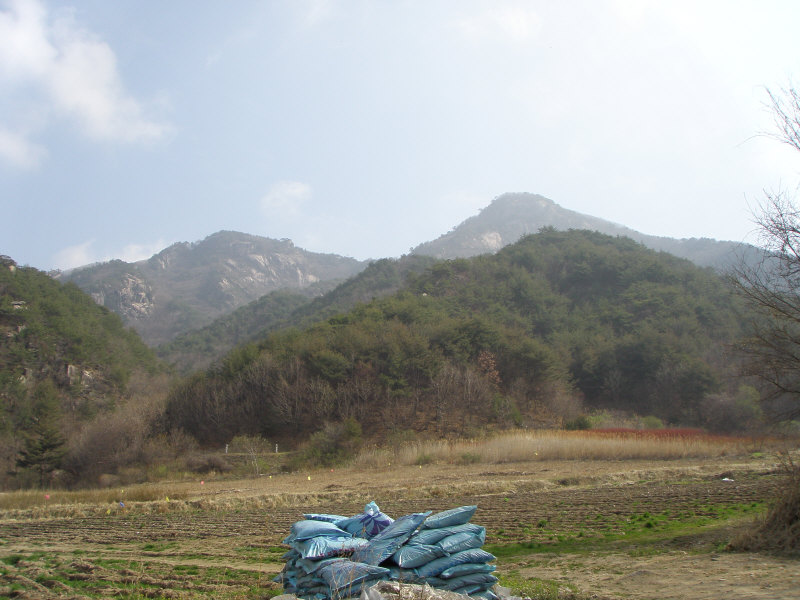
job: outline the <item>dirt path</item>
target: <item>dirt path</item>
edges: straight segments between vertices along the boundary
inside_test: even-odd
[[[620,554],[606,554],[586,557],[564,556],[553,557],[545,564],[521,570],[524,575],[555,580],[575,585],[582,591],[615,598],[678,600],[709,600],[800,599],[800,565],[797,560],[782,559],[748,554],[723,554],[695,555],[684,552],[670,552],[665,554],[638,558]]]

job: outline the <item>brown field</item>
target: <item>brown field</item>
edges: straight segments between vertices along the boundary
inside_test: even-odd
[[[727,540],[758,517],[779,487],[783,476],[775,457],[742,455],[654,460],[544,460],[497,464],[376,465],[268,476],[246,480],[205,479],[105,490],[83,496],[66,492],[31,492],[23,502],[18,494],[0,494],[0,597],[42,598],[267,598],[281,591],[270,579],[282,568],[280,541],[303,512],[328,512],[351,515],[361,511],[365,503],[374,499],[389,516],[476,503],[479,508],[472,522],[487,526],[487,549],[498,555],[497,566],[503,581],[537,598],[696,598],[701,599],[800,598],[800,559],[725,551]]]

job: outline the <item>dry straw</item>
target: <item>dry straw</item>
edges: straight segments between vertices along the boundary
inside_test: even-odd
[[[497,464],[543,460],[671,460],[685,458],[712,458],[739,454],[746,451],[752,440],[725,436],[713,436],[690,430],[662,430],[650,432],[622,431],[562,431],[542,430],[509,433],[482,440],[442,440],[414,442],[394,448],[376,448],[363,452],[356,460],[354,465],[363,466],[389,461],[399,465],[438,463],[462,464],[473,463]]]

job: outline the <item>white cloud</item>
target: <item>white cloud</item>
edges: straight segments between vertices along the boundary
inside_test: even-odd
[[[79,244],[64,248],[56,253],[53,259],[53,263],[58,268],[64,270],[75,268],[97,262],[100,260],[93,254],[91,250],[94,240],[89,240]]]
[[[154,242],[142,244],[129,244],[124,247],[117,258],[127,262],[136,262],[141,260],[148,259],[169,245],[162,238]]]
[[[456,27],[466,38],[475,41],[488,39],[493,40],[497,39],[517,43],[525,42],[537,36],[543,24],[537,12],[525,2],[518,2],[508,4],[495,4],[481,13],[462,17],[456,21]]]
[[[109,45],[79,26],[69,14],[53,18],[39,0],[9,0],[6,10],[0,10],[0,82],[4,89],[3,95],[20,94],[25,96],[29,103],[43,104],[55,113],[79,123],[85,134],[94,139],[108,141],[136,142],[157,139],[169,131],[168,126],[147,117],[141,104],[127,92],[117,67],[116,57]],[[16,116],[5,115],[6,120]]]
[[[53,37],[59,50],[58,58],[52,63],[46,83],[52,98],[58,108],[81,121],[89,135],[97,139],[132,142],[157,138],[166,133],[166,127],[146,118],[139,103],[127,94],[118,72],[114,53],[107,44],[93,39],[70,22],[61,20],[56,26]]]
[[[95,239],[91,239],[82,243],[64,248],[56,253],[53,258],[53,263],[58,269],[66,270],[101,262],[106,262],[114,259],[118,259],[128,262],[135,262],[149,258],[169,245],[161,239],[151,243],[138,244],[134,243],[126,245],[121,251],[111,254],[100,253],[93,249]]]
[[[46,154],[46,152],[44,148],[31,142],[23,135],[9,131],[4,128],[0,124],[0,161],[4,161],[16,167],[25,168],[31,168],[37,166]]]
[[[34,0],[10,0],[10,10],[0,12],[0,74],[16,82],[30,81],[46,77],[48,67],[56,57],[57,51],[46,39],[46,11],[40,3]]]
[[[270,216],[280,213],[281,216],[288,217],[297,217],[300,213],[300,207],[311,198],[312,194],[311,187],[307,184],[301,182],[291,181],[282,181],[273,184],[261,200],[261,207],[263,212]]]

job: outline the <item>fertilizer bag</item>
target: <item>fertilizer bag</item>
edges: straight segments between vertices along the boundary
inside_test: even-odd
[[[495,559],[493,555],[481,549],[467,550],[448,556],[436,559],[416,569],[418,576],[425,578],[439,575],[444,571],[459,564],[474,563],[480,564],[489,562]]]
[[[423,565],[433,560],[447,555],[448,553],[439,546],[429,545],[402,545],[391,557],[392,561],[400,567],[407,569],[412,569]]]
[[[430,515],[431,511],[423,513],[413,513],[399,518],[375,536],[364,547],[357,549],[353,555],[353,560],[373,565],[377,565],[391,556],[403,545],[426,518]]]
[[[322,536],[306,540],[293,542],[293,546],[301,555],[305,559],[315,560],[348,555],[365,546],[368,542],[362,538],[346,537],[329,537]]]
[[[477,533],[467,532],[457,533],[449,536],[439,541],[436,545],[442,549],[445,554],[453,554],[462,551],[481,547],[485,541],[485,529]]]
[[[431,529],[422,529],[414,534],[408,541],[408,545],[432,545],[436,544],[448,536],[466,532],[481,535],[485,538],[485,528],[481,526],[470,523],[466,523],[461,525]]]
[[[335,522],[337,526],[355,536],[370,539],[392,524],[393,519],[382,513],[376,503],[373,501],[366,505],[363,513],[349,518],[344,518]]]
[[[318,571],[319,575],[329,587],[331,597],[337,597],[342,590],[350,591],[355,586],[364,582],[382,579],[389,579],[390,570],[385,568],[352,561],[337,561],[326,565]]]
[[[324,537],[352,537],[352,534],[338,527],[334,523],[308,519],[296,522],[291,527],[291,534],[282,542],[286,544],[291,544],[296,541],[301,541],[323,536]]]
[[[471,505],[450,509],[430,516],[423,525],[422,529],[434,529],[443,527],[447,527],[465,524],[471,519],[477,509],[477,505]]]

